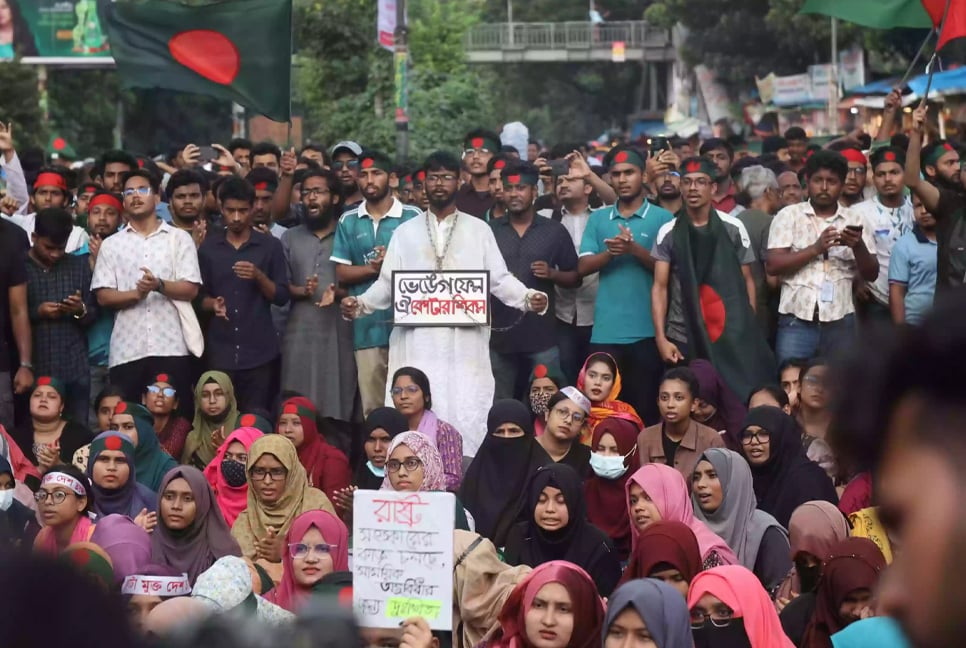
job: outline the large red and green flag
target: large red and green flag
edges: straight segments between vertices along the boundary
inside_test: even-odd
[[[108,32],[111,50],[124,87],[163,88],[200,94],[233,101],[277,121],[289,121],[291,111],[292,0],[235,0],[191,6],[166,0],[99,0],[101,19]]]
[[[868,27],[880,29],[888,29],[901,27],[914,28],[942,28],[936,50],[940,49],[950,40],[966,36],[966,3],[961,0],[807,0],[800,12],[826,15]],[[950,10],[946,16],[947,3]]]

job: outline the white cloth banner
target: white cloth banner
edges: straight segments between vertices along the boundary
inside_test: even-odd
[[[394,36],[397,24],[396,16],[397,10],[397,0],[378,0],[378,16],[377,20],[378,42],[384,48],[390,51],[394,51]]]

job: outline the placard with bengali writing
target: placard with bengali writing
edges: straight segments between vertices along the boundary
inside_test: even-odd
[[[488,325],[490,321],[489,302],[489,271],[394,271],[392,281],[393,320],[395,325],[404,326],[479,326]]]
[[[452,630],[453,576],[453,534],[455,523],[455,496],[450,493],[357,490],[354,494],[353,515],[353,604],[360,626],[378,628],[398,628],[401,621],[412,616],[423,616],[433,630]]]

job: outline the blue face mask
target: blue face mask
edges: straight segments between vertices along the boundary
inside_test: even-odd
[[[615,480],[621,477],[627,471],[627,467],[624,464],[624,457],[619,455],[604,455],[593,451],[590,458],[590,465],[594,473],[602,479]]]
[[[367,467],[374,476],[385,478],[385,467],[381,468],[377,468],[377,467],[373,465],[371,461],[367,461]]]

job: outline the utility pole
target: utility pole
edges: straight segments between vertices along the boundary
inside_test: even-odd
[[[408,161],[409,153],[408,84],[408,29],[406,23],[406,0],[396,0],[396,27],[394,35],[394,68],[395,102],[396,106],[395,119],[397,134],[396,160],[401,165]]]

